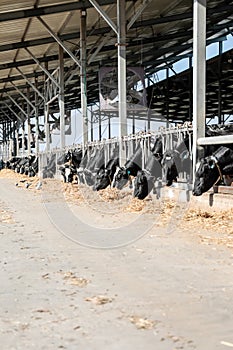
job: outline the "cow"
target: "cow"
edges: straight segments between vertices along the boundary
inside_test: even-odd
[[[119,165],[119,147],[115,147],[106,166],[102,166],[97,173],[95,180],[95,183],[92,189],[98,191],[106,188],[110,185],[111,186],[116,169]]]
[[[176,183],[178,178],[179,172],[183,171],[190,175],[192,162],[191,163],[191,159],[189,151],[189,144],[190,140],[188,136],[182,141],[177,143],[177,144],[173,150],[168,150],[164,152],[163,157],[161,162],[163,175],[163,181],[166,185],[167,186],[171,186],[174,180]]]
[[[205,157],[201,159],[199,164],[197,164],[197,169],[195,173],[195,179],[192,192],[194,196],[199,196],[208,191],[218,180],[223,178],[224,175],[233,175],[233,150],[229,147],[224,146],[220,146],[212,155]]]
[[[157,179],[162,177],[162,170],[161,166],[162,154],[162,138],[158,136],[155,140],[153,147],[152,147],[147,161],[143,170],[138,170],[137,175],[134,180],[134,189],[133,196],[137,198],[142,200],[143,199],[150,193],[154,186],[155,182]]]
[[[76,176],[77,174],[77,169],[79,166],[81,162],[82,158],[82,151],[81,149],[75,150],[77,149],[73,150],[68,150],[68,152],[63,155],[58,159],[57,164],[60,165],[59,169],[63,178],[64,182],[73,182],[75,174]]]
[[[131,183],[131,176],[136,176],[138,171],[141,170],[142,166],[142,149],[140,144],[138,144],[134,153],[126,162],[123,167],[117,167],[116,171],[114,175],[112,183],[112,187],[116,187],[118,189],[123,189],[130,180]]]
[[[94,148],[94,149],[91,154],[86,166],[83,171],[84,181],[88,186],[92,186],[94,185],[95,177],[99,170],[104,165],[105,161],[104,147],[103,146],[99,148]]]
[[[44,167],[42,171],[42,178],[54,178],[54,176],[56,172],[56,154],[52,154],[48,157],[47,158],[47,165],[45,166]]]
[[[82,157],[81,161],[79,165],[79,168],[77,170],[77,175],[78,183],[82,183],[83,184],[85,183],[84,176],[84,170],[87,164],[88,160],[88,153],[87,149],[86,149]]]

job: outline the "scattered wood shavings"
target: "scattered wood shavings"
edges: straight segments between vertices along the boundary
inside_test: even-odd
[[[90,281],[86,279],[81,277],[77,277],[73,272],[66,272],[64,275],[63,279],[68,281],[69,283],[69,284],[78,286],[79,287],[83,287],[87,285]]]
[[[134,324],[135,325],[137,329],[153,329],[155,325],[155,321],[149,320],[149,319],[136,316],[133,316],[129,317],[130,322]]]
[[[114,300],[113,299],[109,297],[101,295],[97,295],[99,296],[89,297],[85,298],[85,301],[91,302],[96,305],[101,305],[105,304],[110,303]]]

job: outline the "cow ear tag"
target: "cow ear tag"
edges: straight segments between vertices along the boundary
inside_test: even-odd
[[[212,169],[214,169],[215,165],[215,163],[212,159],[210,162],[209,160],[209,167]]]
[[[130,175],[130,170],[129,171],[128,169],[127,174]]]

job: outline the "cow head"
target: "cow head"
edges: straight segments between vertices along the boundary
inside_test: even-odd
[[[143,170],[139,170],[136,177],[135,176],[134,185],[134,197],[135,197],[142,200],[143,199],[150,193],[153,187],[154,183],[154,177],[152,176],[147,172]]]
[[[178,170],[177,170],[180,166],[180,158],[179,153],[178,153],[175,151],[166,151],[163,156],[162,162],[161,162],[163,174],[163,181],[165,182],[166,186],[171,186],[173,182],[173,181],[177,181],[178,174]]]
[[[114,175],[112,186],[113,187],[115,187],[120,190],[126,185],[129,180],[130,175],[130,171],[128,170],[124,167],[117,167],[116,171]]]
[[[201,159],[199,164],[197,164],[197,169],[195,175],[195,179],[193,189],[193,195],[198,196],[202,195],[203,193],[207,191],[215,184],[218,179],[220,174],[219,173],[218,166],[216,160],[211,156],[204,158]]]
[[[98,172],[95,179],[95,183],[93,187],[93,191],[94,190],[98,191],[104,189],[109,185],[111,184],[110,173],[111,172],[107,169],[101,168]]]

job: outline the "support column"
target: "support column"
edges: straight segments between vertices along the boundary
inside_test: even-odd
[[[101,115],[99,115],[99,141],[101,141],[101,140],[102,136],[101,138],[102,130],[101,119]]]
[[[219,84],[218,89],[218,122],[219,124],[223,123],[222,112],[222,106],[221,89],[221,85],[222,67],[222,56],[223,48],[222,41],[220,41],[219,44],[219,54],[218,71],[218,80]]]
[[[39,113],[38,100],[38,96],[36,92],[35,93],[35,151],[38,156],[39,150]],[[35,79],[35,85],[37,89],[38,87],[38,81],[36,77]]]
[[[199,137],[205,137],[206,109],[205,103],[206,85],[206,0],[194,0],[193,33],[193,171],[195,171],[196,162],[202,157],[204,153],[204,149],[196,144]]]
[[[111,118],[112,117],[108,116],[108,137],[110,140],[111,136]]]
[[[16,141],[16,156],[19,156],[19,126],[20,128],[19,123],[19,121],[16,122],[16,128],[15,133],[16,137],[15,135]]]
[[[117,20],[118,34],[117,38],[118,42],[117,41],[118,51],[118,84],[119,106],[119,160],[120,166],[123,166],[126,160],[126,151],[124,147],[123,141],[123,137],[127,135],[127,115],[126,92],[126,20],[125,15],[126,11],[125,0],[117,0]]]
[[[60,87],[59,92],[59,102],[60,122],[60,145],[61,149],[64,149],[65,147],[65,113],[64,94],[64,54],[63,50],[61,46],[59,46],[59,83]]]
[[[49,152],[50,150],[50,134],[49,117],[49,104],[45,105],[45,130],[46,146],[46,152]]]
[[[88,141],[88,128],[87,107],[87,92],[86,71],[86,10],[81,10],[80,13],[81,18],[80,39],[80,51],[81,65],[80,72],[81,94],[81,111],[83,123],[82,124],[83,128],[82,133],[83,131],[83,145],[85,145]]]
[[[25,122],[23,122],[21,126],[22,130],[22,153],[24,157],[25,155],[25,147],[26,149],[25,145],[26,147],[25,142]]]
[[[27,103],[27,124],[28,134],[27,138],[28,146],[28,155],[32,154],[31,153],[31,132],[30,115],[30,106],[28,102]],[[27,89],[27,99],[30,100],[30,90],[28,86]]]

